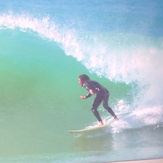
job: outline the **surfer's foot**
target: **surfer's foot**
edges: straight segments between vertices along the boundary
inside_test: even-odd
[[[101,121],[99,121],[99,126],[101,126],[105,124]]]
[[[116,115],[114,118],[115,121],[118,121],[119,120]]]

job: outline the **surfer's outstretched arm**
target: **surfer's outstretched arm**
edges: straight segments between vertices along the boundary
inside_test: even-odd
[[[92,95],[93,94],[89,92],[86,96],[81,96],[79,97],[85,99],[91,97]]]

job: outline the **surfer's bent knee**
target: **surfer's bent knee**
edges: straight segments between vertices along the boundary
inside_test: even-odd
[[[93,108],[91,108],[91,110],[93,113],[97,111],[97,109]]]

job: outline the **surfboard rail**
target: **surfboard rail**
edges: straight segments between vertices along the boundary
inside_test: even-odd
[[[114,118],[112,118],[108,120],[104,125],[100,126],[96,125],[94,126],[90,126],[83,129],[75,130],[68,130],[69,133],[76,134],[82,134],[93,133],[95,130],[95,132],[100,130],[103,129],[107,128],[108,127],[115,121]]]

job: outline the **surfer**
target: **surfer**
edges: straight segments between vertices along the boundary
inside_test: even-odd
[[[89,98],[90,97],[94,94],[96,94],[96,96],[92,105],[92,108],[91,109],[93,113],[97,119],[99,123],[99,125],[104,125],[104,124],[100,116],[98,111],[97,110],[97,109],[102,102],[103,102],[103,107],[113,116],[116,121],[118,120],[117,116],[115,114],[112,109],[108,106],[109,95],[109,91],[99,83],[95,81],[91,80],[90,79],[86,74],[83,74],[79,76],[78,81],[80,85],[84,87],[88,90],[88,94],[85,96],[80,96],[80,98],[85,99]]]

